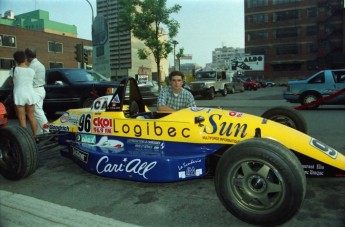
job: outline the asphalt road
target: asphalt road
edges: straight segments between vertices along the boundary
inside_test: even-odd
[[[38,226],[128,226],[132,225],[151,226],[251,226],[239,220],[228,212],[221,204],[217,197],[215,192],[213,179],[202,179],[173,183],[144,183],[99,177],[86,172],[71,161],[60,156],[58,151],[53,150],[40,153],[40,162],[38,170],[28,178],[17,181],[8,181],[0,175],[0,226]],[[282,226],[329,226],[336,227],[345,226],[345,178],[332,178],[314,179],[308,178],[306,198],[298,214]],[[278,105],[287,106],[296,106],[282,100],[282,87],[275,87],[233,94],[223,97],[218,94],[214,100],[197,100],[197,106],[208,106],[239,111],[259,115],[263,113],[267,108]],[[308,134],[326,143],[341,152],[345,154],[345,106],[331,106],[313,110],[300,111],[307,121],[308,127]],[[29,216],[23,221],[19,220],[26,215]],[[10,124],[16,124],[16,120],[11,120]]]

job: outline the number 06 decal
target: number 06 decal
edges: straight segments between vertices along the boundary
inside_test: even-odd
[[[90,132],[91,130],[91,114],[84,114],[79,118],[78,127],[78,131],[81,132]]]

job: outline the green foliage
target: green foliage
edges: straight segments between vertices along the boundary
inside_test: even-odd
[[[143,42],[150,51],[141,48],[138,52],[139,59],[146,59],[151,54],[153,54],[157,65],[158,75],[160,75],[160,60],[167,58],[169,53],[173,51],[172,39],[178,34],[179,24],[178,22],[169,16],[173,13],[178,13],[181,8],[181,5],[176,4],[170,8],[167,8],[166,4],[167,0],[119,0],[119,4],[121,5],[123,10],[119,15],[120,20],[119,29],[122,30],[131,30],[134,36]],[[162,39],[163,36],[168,36],[170,39]]]

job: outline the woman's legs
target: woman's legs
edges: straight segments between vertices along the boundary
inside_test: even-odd
[[[34,116],[35,105],[26,105],[25,108],[28,119],[31,126],[32,131],[35,136],[37,135],[37,122]]]
[[[26,127],[26,119],[25,110],[25,106],[17,105],[15,105],[15,109],[17,117],[19,121],[20,126],[24,127],[25,129]]]

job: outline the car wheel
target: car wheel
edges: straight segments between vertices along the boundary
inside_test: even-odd
[[[10,180],[18,180],[26,177],[34,173],[38,166],[38,152],[36,144],[32,135],[28,130],[20,126],[15,126],[11,127],[7,126],[7,127],[0,128],[0,139],[1,137],[0,146],[0,174],[6,178]]]
[[[82,108],[87,108],[91,107],[95,99],[96,98],[87,98],[83,100],[82,104]]]
[[[213,87],[212,88],[211,87],[208,95],[208,99],[210,100],[213,100],[215,96],[215,91]]]
[[[299,160],[289,149],[277,142],[269,139],[255,138],[243,141],[233,146],[226,151],[221,158],[216,168],[215,183],[215,187],[218,197],[227,210],[231,212],[236,217],[248,223],[256,225],[275,226],[283,223],[287,221],[295,215],[303,202],[306,192],[306,178],[303,169]]]
[[[247,88],[247,90],[251,91],[252,89],[253,91],[253,88],[250,84]]]
[[[269,109],[262,114],[261,117],[277,122],[295,129],[304,133],[307,133],[307,125],[305,120],[303,116],[297,111],[291,108],[283,106],[279,107],[276,107]]]
[[[317,94],[313,93],[308,93],[304,94],[301,98],[301,103],[302,105],[313,102],[314,101],[315,101],[322,97],[321,96]],[[319,104],[315,104],[315,105],[308,106],[307,109],[317,109],[319,106]]]
[[[230,95],[231,94],[234,94],[235,92],[235,88],[233,87],[232,86],[229,90]]]
[[[222,96],[226,96],[228,93],[228,89],[226,85],[225,85],[223,90],[222,91]]]

